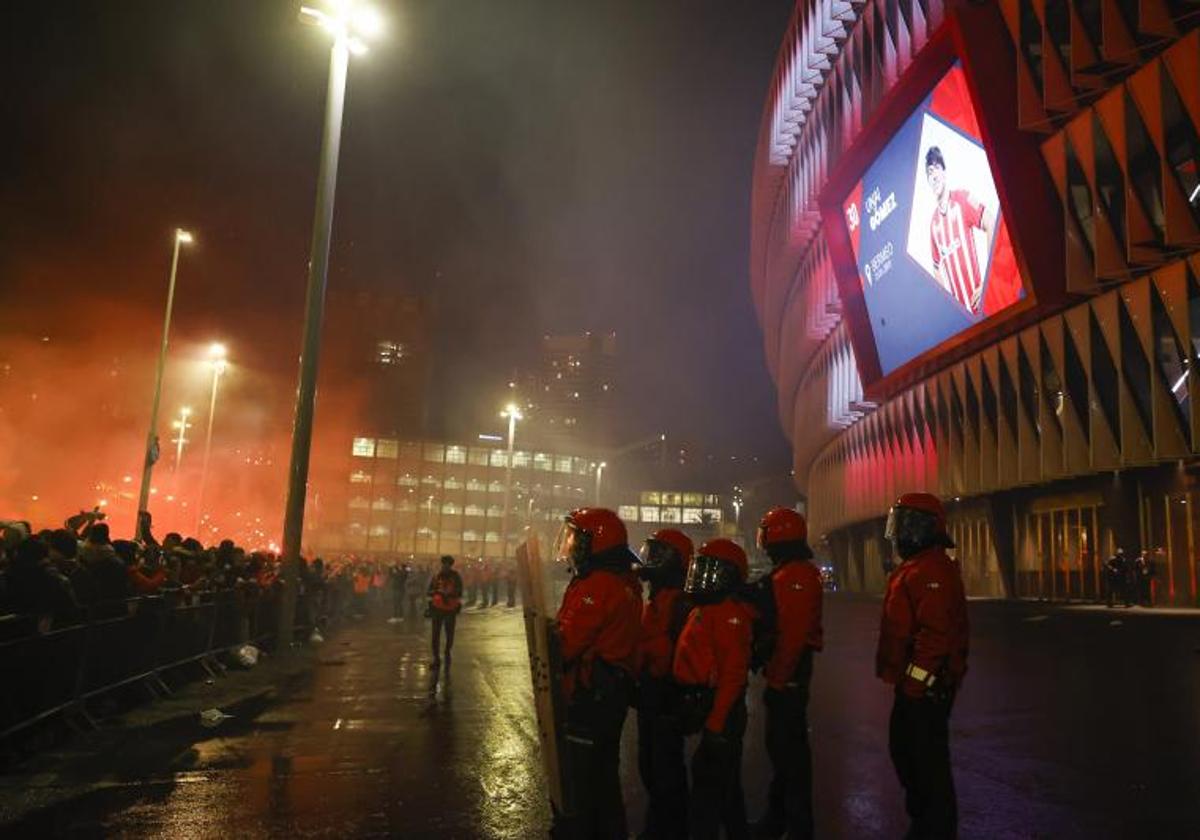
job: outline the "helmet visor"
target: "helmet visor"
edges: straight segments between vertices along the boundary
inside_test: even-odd
[[[764,524],[760,524],[756,533],[756,545],[759,550],[766,551],[767,547],[767,528]]]
[[[671,567],[682,567],[682,559],[677,548],[662,540],[649,538],[643,544],[639,553],[639,561],[642,568],[648,570],[656,570]]]
[[[588,556],[588,536],[570,521],[563,522],[555,541],[553,555],[556,562],[566,564],[569,570],[573,574],[577,573]]]
[[[954,547],[948,536],[939,529],[937,517],[927,511],[896,505],[890,510],[885,529],[885,538],[895,546],[899,554],[904,558],[935,545]]]
[[[695,558],[688,569],[684,588],[685,592],[693,596],[718,595],[733,591],[739,581],[739,575],[731,563],[720,558],[701,554]]]

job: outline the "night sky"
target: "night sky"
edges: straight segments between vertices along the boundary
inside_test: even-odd
[[[788,460],[747,286],[751,166],[764,96],[791,5],[788,0],[571,3],[527,0],[394,0],[379,4],[390,22],[389,37],[351,65],[329,284],[390,285],[434,296],[437,309],[433,431],[470,435],[489,422],[510,369],[535,359],[540,333],[616,329],[620,345],[622,402],[619,439],[667,429],[719,451],[753,454],[786,470]],[[0,101],[7,152],[0,161],[0,337],[54,340],[65,384],[102,375],[88,365],[112,357],[147,370],[156,349],[172,228],[179,224],[196,232],[198,244],[182,263],[173,347],[225,338],[276,425],[289,425],[329,48],[323,34],[296,21],[297,3],[272,0],[46,2],[5,4],[3,46],[6,91]],[[133,412],[151,384],[137,380]]]

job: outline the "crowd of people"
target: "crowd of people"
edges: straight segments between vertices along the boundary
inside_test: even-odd
[[[169,595],[184,605],[209,593],[229,590],[269,592],[282,587],[281,558],[274,552],[248,549],[229,540],[205,547],[198,539],[171,532],[159,540],[154,537],[148,516],[143,518],[138,539],[114,539],[101,511],[90,511],[68,518],[60,528],[35,530],[29,522],[0,520],[0,616],[31,617],[40,633],[94,619],[123,614],[127,599],[155,595]],[[344,590],[349,614],[361,617],[388,617],[392,623],[425,618],[430,584],[436,573],[434,559],[368,559],[346,555],[328,558],[300,559],[299,594],[318,597],[335,587]],[[516,572],[514,563],[476,559],[463,565],[464,606],[483,608],[500,604],[515,605]]]

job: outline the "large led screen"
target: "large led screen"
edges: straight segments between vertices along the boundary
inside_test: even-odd
[[[888,374],[967,329],[1017,304],[1025,295],[963,70],[957,62],[943,75],[926,98],[891,137],[844,202],[843,209],[882,375]]]

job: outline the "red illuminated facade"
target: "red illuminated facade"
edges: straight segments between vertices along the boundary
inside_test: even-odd
[[[1093,599],[1103,597],[1102,561],[1120,545],[1130,557],[1145,549],[1154,560],[1153,600],[1159,604],[1196,605],[1200,570],[1200,409],[1191,398],[1200,351],[1200,38],[1198,5],[1156,0],[945,2],[938,0],[799,0],[783,43],[761,125],[754,175],[751,286],[784,429],[792,441],[797,484],[808,500],[812,528],[850,589],[878,591],[883,583],[883,515],[899,492],[925,489],[946,498],[968,590],[993,596]]]

